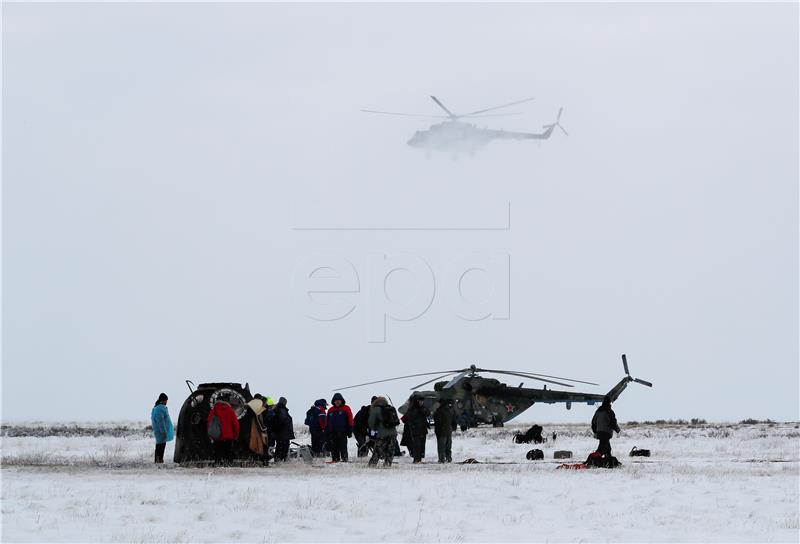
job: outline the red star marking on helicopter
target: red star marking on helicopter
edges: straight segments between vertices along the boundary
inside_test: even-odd
[[[514,410],[514,406],[511,404],[507,404],[505,407],[508,413],[512,413]]]

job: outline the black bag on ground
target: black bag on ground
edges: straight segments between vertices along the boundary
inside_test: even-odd
[[[610,455],[604,456],[597,452],[592,452],[588,457],[585,463],[588,467],[599,468],[617,468],[621,466],[621,464],[616,457]]]
[[[539,444],[544,442],[542,435],[543,428],[538,425],[534,425],[524,433],[517,433],[514,437],[514,442],[519,444],[526,443],[531,443],[531,442]]]
[[[532,449],[527,452],[526,457],[529,460],[543,460],[544,458],[544,454],[542,450],[538,449]]]
[[[638,447],[634,446],[631,451],[630,450],[629,456],[633,457],[637,456],[650,457],[651,453],[649,449],[638,449]]]

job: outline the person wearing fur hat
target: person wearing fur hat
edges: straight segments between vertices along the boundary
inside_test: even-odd
[[[156,443],[155,448],[155,464],[162,464],[164,461],[164,455],[166,443],[174,439],[174,429],[168,411],[167,406],[168,396],[161,392],[151,411],[151,420],[153,435]]]
[[[332,398],[331,406],[327,413],[326,436],[333,462],[348,461],[347,441],[352,435],[354,427],[354,420],[352,412],[349,406],[347,406],[341,393],[336,392]]]
[[[400,422],[396,411],[394,407],[390,405],[384,397],[375,397],[372,402],[369,414],[369,427],[374,443],[372,456],[367,466],[374,467],[378,465],[379,460],[384,460],[384,466],[391,466],[395,451],[395,444],[397,433],[397,427]]]

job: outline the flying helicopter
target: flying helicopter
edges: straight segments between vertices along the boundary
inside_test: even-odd
[[[632,381],[651,388],[653,383],[630,376],[626,355],[622,354],[622,359],[625,375],[611,390],[604,394],[564,391],[548,389],[547,384],[569,387],[574,387],[569,382],[590,385],[599,385],[595,383],[549,375],[515,371],[480,368],[473,364],[463,369],[422,373],[380,380],[339,388],[335,391],[421,376],[437,375],[436,377],[411,388],[414,392],[398,411],[405,414],[412,400],[422,398],[426,407],[432,412],[440,401],[451,401],[459,424],[463,430],[483,424],[490,424],[499,427],[518,416],[535,403],[565,403],[568,410],[575,403],[584,403],[591,405],[608,397],[614,402]],[[479,374],[495,374],[515,376],[545,382],[542,389],[526,388],[522,386],[510,386],[494,378],[483,377]],[[421,391],[417,389],[436,381],[433,390]]]
[[[362,112],[377,114],[434,119],[445,119],[445,121],[432,125],[427,130],[417,130],[407,143],[411,147],[433,151],[474,154],[474,152],[494,140],[548,140],[557,126],[565,135],[569,135],[559,122],[564,108],[560,108],[554,123],[543,125],[544,131],[540,133],[521,132],[482,128],[461,119],[470,119],[514,115],[519,113],[487,113],[534,100],[534,98],[529,98],[463,114],[455,114],[449,109],[435,96],[429,96],[447,115],[414,114],[362,109]]]

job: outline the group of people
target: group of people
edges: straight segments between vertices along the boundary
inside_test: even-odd
[[[384,397],[373,396],[369,405],[362,406],[355,416],[340,392],[332,396],[330,409],[325,399],[318,399],[306,413],[305,425],[309,427],[312,455],[319,457],[330,453],[332,462],[348,462],[348,440],[355,436],[359,458],[373,452],[368,464],[375,467],[382,459],[385,465],[391,465],[394,456],[400,454],[400,445],[407,446],[414,463],[421,463],[425,455],[425,448],[431,417],[437,442],[438,463],[452,463],[452,435],[457,426],[456,414],[451,401],[443,399],[436,403],[433,413],[425,405],[425,398],[412,395],[407,412],[401,418]],[[280,397],[276,405],[271,398],[256,394],[247,405],[254,414],[250,450],[261,451],[265,465],[270,458],[269,450],[273,448],[275,461],[288,460],[290,441],[294,438],[293,421],[288,409],[286,398]],[[233,444],[240,436],[239,419],[231,404],[218,400],[211,409],[207,418],[208,435],[211,440],[215,464],[230,463],[234,458]],[[155,443],[155,463],[163,463],[166,443],[174,439],[174,428],[167,409],[168,396],[161,392],[151,412],[151,421]],[[614,431],[620,432],[610,399],[606,397],[592,419],[592,429],[599,441],[597,451],[606,457],[611,453],[610,440]],[[397,443],[397,426],[404,424],[401,442]]]
[[[287,399],[281,396],[276,404],[271,397],[257,394],[247,404],[247,409],[252,411],[249,447],[250,451],[260,456],[266,466],[272,457],[268,451],[273,450],[275,461],[287,461],[289,453],[290,441],[295,438],[292,418],[289,412]],[[239,438],[241,430],[236,411],[228,402],[218,400],[213,406],[207,417],[207,426],[209,438],[211,439],[215,464],[230,464],[234,459],[233,445]]]
[[[330,409],[325,399],[318,399],[307,412],[305,423],[309,428],[313,456],[322,456],[329,452],[333,462],[348,461],[348,439],[355,437],[358,457],[365,457],[372,451],[370,464],[375,465],[382,459],[389,465],[393,457],[400,454],[400,446],[407,446],[414,463],[420,463],[425,456],[425,447],[431,415],[434,422],[434,430],[437,440],[438,459],[440,463],[452,462],[452,434],[456,427],[456,417],[451,401],[445,400],[438,402],[433,413],[425,406],[423,396],[412,397],[407,413],[400,418],[395,409],[384,397],[373,396],[369,405],[362,406],[355,416],[339,392],[332,397]],[[397,444],[397,428],[402,421],[404,425],[401,442]]]

